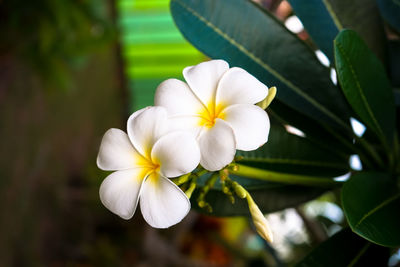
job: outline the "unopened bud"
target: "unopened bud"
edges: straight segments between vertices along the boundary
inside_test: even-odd
[[[239,184],[237,182],[233,182],[233,184],[232,184],[236,194],[239,198],[246,198],[247,194],[248,194],[246,190]]]
[[[249,210],[251,214],[256,230],[261,237],[267,241],[271,243],[273,242],[273,235],[267,220],[260,210],[257,205],[251,197],[250,194],[247,194],[246,198],[248,202]]]

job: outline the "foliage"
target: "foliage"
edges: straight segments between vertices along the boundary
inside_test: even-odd
[[[344,0],[310,1],[290,1],[296,13],[306,27],[314,45],[323,51],[331,61],[330,67],[323,66],[318,60],[312,48],[296,35],[286,29],[284,25],[268,11],[247,0],[202,0],[171,0],[171,11],[176,24],[186,38],[196,47],[210,57],[224,59],[234,66],[242,67],[266,84],[276,86],[278,90],[277,99],[266,111],[273,117],[269,143],[254,152],[240,152],[241,164],[255,168],[254,172],[231,171],[241,176],[238,181],[247,188],[258,192],[261,209],[266,212],[298,204],[307,200],[304,195],[294,200],[293,195],[296,190],[308,195],[310,200],[315,197],[315,186],[327,180],[333,183],[324,185],[324,191],[338,187],[333,178],[350,170],[350,178],[342,187],[342,203],[348,223],[354,232],[368,241],[359,238],[349,231],[333,237],[313,252],[312,257],[320,258],[328,250],[333,250],[348,242],[355,242],[354,250],[345,255],[347,263],[361,250],[383,249],[368,242],[383,246],[400,247],[400,235],[398,228],[400,220],[400,175],[399,122],[396,117],[400,110],[397,91],[393,91],[399,77],[400,62],[391,59],[398,56],[399,48],[386,38],[382,16],[395,30],[399,23],[400,13],[398,8],[387,8],[385,1],[378,1],[379,8],[374,0],[349,2]],[[241,209],[229,210],[219,196],[224,194],[217,185],[211,192],[209,200],[215,214],[241,214]],[[353,132],[350,123],[350,118],[356,118],[367,127],[365,134],[360,137]],[[351,170],[348,161],[349,155],[359,155],[363,167],[361,171]],[[291,125],[301,130],[306,136],[298,137],[284,131],[284,125]],[[330,80],[330,69],[335,69],[338,76],[338,85]],[[279,195],[271,194],[271,185],[279,189]],[[298,183],[299,180],[305,190],[287,185]],[[310,266],[306,260],[299,266]],[[282,205],[286,198],[289,205]],[[266,180],[261,182],[250,178]],[[387,1],[394,5],[397,1]]]

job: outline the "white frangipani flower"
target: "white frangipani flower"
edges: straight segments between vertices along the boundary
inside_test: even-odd
[[[228,63],[222,60],[213,60],[183,69],[183,75],[188,84],[176,79],[169,79],[160,84],[155,94],[155,105],[166,107],[173,120],[174,127],[185,129],[191,129],[195,135],[200,147],[201,155],[200,164],[206,169],[212,171],[220,170],[232,161],[237,149],[247,151],[254,150],[267,142],[270,125],[267,113],[262,109],[254,104],[263,100],[268,94],[268,88],[254,77],[244,70],[236,67],[229,69]]]
[[[129,219],[133,216],[140,198],[140,206],[144,219],[152,226],[156,228],[166,228],[180,222],[190,210],[190,203],[184,192],[166,177],[176,177],[190,172],[198,166],[200,159],[200,152],[197,142],[190,133],[181,131],[170,131],[167,112],[163,107],[148,107],[132,114],[128,120],[127,126],[128,134],[118,129],[111,129],[106,132],[102,140],[97,160],[97,164],[100,169],[114,172],[103,181],[100,188],[100,197],[102,202],[109,210],[125,219]]]

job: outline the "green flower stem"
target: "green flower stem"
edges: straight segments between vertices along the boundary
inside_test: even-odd
[[[201,208],[204,208],[207,212],[211,213],[212,212],[212,208],[209,203],[208,204],[205,200],[205,197],[210,189],[213,187],[219,176],[219,172],[214,172],[211,176],[206,182],[204,186],[201,190],[197,199],[198,206]]]
[[[179,186],[187,182],[191,177],[192,173],[189,173],[175,178],[171,178],[171,181],[175,183],[178,187]]]
[[[178,187],[179,186],[187,182],[195,177],[197,178],[207,173],[207,170],[206,170],[202,168],[202,169],[195,173],[189,173],[175,178],[171,178],[171,181],[175,183]]]
[[[237,170],[231,170],[230,173],[233,174],[266,181],[282,183],[289,184],[306,185],[326,187],[331,187],[340,186],[343,182],[334,180],[326,177],[317,177],[300,175],[281,173],[270,171],[265,170],[247,166],[239,164],[237,164]]]
[[[189,187],[185,192],[186,196],[190,199],[195,189],[197,184],[196,185],[197,179],[199,177],[195,176],[190,183]]]

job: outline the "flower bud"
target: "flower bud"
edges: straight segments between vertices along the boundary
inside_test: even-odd
[[[248,202],[249,210],[251,214],[256,230],[261,237],[267,241],[272,243],[273,241],[273,235],[267,220],[260,210],[257,205],[251,197],[250,194],[247,194],[246,198]]]

